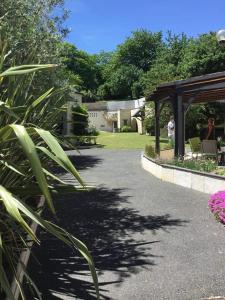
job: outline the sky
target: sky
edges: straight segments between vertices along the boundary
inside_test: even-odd
[[[102,51],[111,51],[115,50],[117,45],[123,42],[130,35],[132,31],[139,29],[146,29],[153,32],[162,31],[164,36],[169,29],[174,33],[179,34],[183,32],[190,36],[196,37],[200,34],[218,30],[225,27],[225,0],[168,0],[65,0],[65,8],[71,11],[66,24],[71,31],[66,40],[79,48],[93,54]]]

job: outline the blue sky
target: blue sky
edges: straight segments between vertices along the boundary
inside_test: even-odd
[[[179,33],[183,32],[190,36],[196,36],[199,34],[218,30],[225,27],[225,0],[184,0],[186,1],[178,0],[65,0],[66,8],[71,11],[70,16],[66,23],[71,32],[66,40],[74,44],[80,49],[84,50],[90,53],[96,53],[102,50],[107,51],[114,50],[118,44],[122,43],[126,37],[130,35],[131,31],[142,28],[153,31],[163,31],[165,34],[169,29],[174,33]]]

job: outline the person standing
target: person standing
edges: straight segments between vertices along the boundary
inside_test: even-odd
[[[171,116],[167,126],[168,134],[168,138],[173,142],[174,142],[175,136],[175,123],[174,118],[175,117]]]
[[[213,118],[209,118],[208,121],[207,131],[205,139],[208,140],[215,140],[215,120]]]

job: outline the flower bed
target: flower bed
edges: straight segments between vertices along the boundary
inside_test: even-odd
[[[179,166],[177,166],[163,162],[159,160],[147,157],[146,155],[142,155],[141,162],[144,169],[161,180],[175,184],[209,194],[215,193],[219,190],[225,190],[225,179],[223,176],[215,174],[197,170],[190,169]]]
[[[224,191],[220,191],[214,194],[212,194],[208,203],[209,207],[211,211],[216,217],[218,220],[224,224],[225,224],[225,189]]]

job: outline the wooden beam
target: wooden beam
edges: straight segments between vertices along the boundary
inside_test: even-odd
[[[159,101],[155,101],[155,150],[156,154],[160,155],[160,103]]]
[[[184,158],[183,157],[185,153],[185,128],[184,111],[184,107],[183,102],[182,95],[178,95],[177,98],[177,114],[178,112],[177,120],[177,124],[175,124],[175,130],[177,131],[177,135],[178,141],[177,140],[178,148],[178,156],[182,158]]]
[[[178,109],[177,101],[178,103],[177,95],[173,98],[172,102],[173,110],[174,119],[175,123],[175,139],[174,152],[174,156],[177,157],[178,157],[178,132],[176,128],[178,123],[178,111],[177,107]]]

